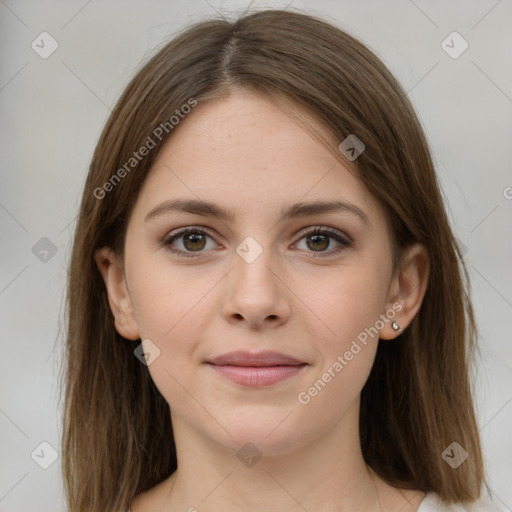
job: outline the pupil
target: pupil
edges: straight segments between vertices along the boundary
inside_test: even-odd
[[[185,246],[189,249],[194,250],[198,250],[204,248],[204,237],[202,234],[192,233],[194,234],[190,234],[185,237]],[[189,247],[188,241],[192,243],[192,247]],[[201,242],[203,242],[202,244],[201,246]]]
[[[313,235],[312,234],[311,239],[313,242],[314,247],[319,248],[319,246],[319,245],[323,243],[323,247],[320,247],[321,248],[325,249],[326,248],[325,243],[327,240],[327,244],[328,246],[328,241],[327,237],[324,236],[326,235]]]

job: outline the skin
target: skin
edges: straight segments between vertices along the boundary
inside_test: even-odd
[[[140,193],[128,223],[124,262],[107,247],[96,252],[96,261],[104,279],[118,332],[129,340],[147,339],[145,350],[157,346],[160,355],[147,367],[153,380],[170,405],[179,469],[168,479],[134,499],[131,512],[192,510],[228,512],[238,510],[392,511],[411,512],[417,509],[425,493],[392,488],[364,464],[358,434],[360,394],[373,363],[379,338],[369,338],[367,345],[307,404],[299,403],[298,394],[308,390],[366,328],[371,326],[394,305],[402,306],[395,318],[404,330],[418,311],[425,292],[429,261],[423,246],[412,246],[404,255],[404,265],[392,272],[390,235],[383,207],[361,182],[317,140],[271,99],[239,90],[228,98],[211,100],[196,106],[160,151]],[[297,376],[267,387],[250,388],[230,382],[203,363],[209,358],[240,349],[255,352],[274,349],[308,364]],[[147,214],[161,202],[179,197],[211,201],[234,212],[234,221],[188,213],[168,212],[145,221]],[[367,217],[367,222],[347,211],[318,214],[279,221],[280,209],[293,203],[317,200],[342,200],[358,207]],[[202,245],[183,236],[174,240],[173,247],[194,257],[179,256],[161,244],[167,234],[192,225],[210,231]],[[324,225],[350,238],[351,244],[334,253],[341,244],[329,236],[316,246],[306,231]],[[248,235],[258,243],[263,252],[249,264],[235,250]],[[251,468],[243,464],[236,453],[250,441],[263,456]],[[378,337],[390,340],[398,335],[386,321]]]

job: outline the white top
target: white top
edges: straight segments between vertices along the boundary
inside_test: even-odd
[[[426,494],[419,507],[417,512],[504,512],[504,510],[499,508],[487,499],[484,498],[465,506],[458,504],[447,505],[443,504],[438,495],[434,491]]]
[[[499,508],[487,499],[484,498],[467,506],[463,506],[459,504],[444,505],[437,494],[432,492],[426,494],[419,507],[417,512],[505,512],[504,509]],[[131,508],[130,510],[127,512],[131,512]]]

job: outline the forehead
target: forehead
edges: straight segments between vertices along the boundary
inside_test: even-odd
[[[179,125],[160,150],[139,196],[138,209],[144,214],[158,202],[178,197],[186,197],[211,201],[249,215],[281,211],[284,205],[300,201],[329,200],[350,200],[371,215],[382,213],[376,200],[352,170],[348,168],[321,142],[295,118],[269,98],[248,92],[238,92],[226,98],[209,100],[198,105]],[[304,112],[297,111],[314,129],[323,130],[322,126]],[[329,134],[323,131],[328,140]]]

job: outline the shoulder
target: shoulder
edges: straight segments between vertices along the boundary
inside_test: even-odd
[[[431,492],[426,494],[417,511],[418,512],[504,512],[504,510],[498,507],[489,500],[485,498],[483,498],[475,502],[468,504],[444,504],[436,493]]]

